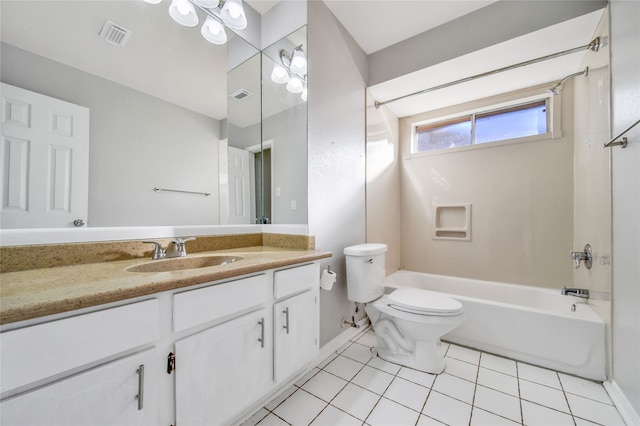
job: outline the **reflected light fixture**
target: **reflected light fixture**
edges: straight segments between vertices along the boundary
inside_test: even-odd
[[[271,75],[272,81],[278,84],[286,84],[286,89],[291,93],[297,94],[301,93],[301,97],[305,102],[307,99],[307,90],[306,86],[307,74],[307,59],[301,45],[293,49],[292,53],[290,54],[283,50],[280,51],[280,63],[275,61]]]
[[[199,20],[196,8],[206,14],[206,19],[201,29],[201,33],[204,38],[211,43],[220,45],[226,43],[227,37],[225,26],[235,30],[241,30],[247,27],[247,19],[242,0],[172,0],[169,9],[169,13],[172,19],[183,26],[192,27],[198,25]],[[152,4],[158,4],[163,0],[142,0],[147,3]]]
[[[565,81],[571,78],[581,75],[588,76],[589,71],[589,67],[586,67],[584,70],[573,74],[568,75],[548,89],[547,88],[547,92],[555,96],[559,94],[559,91]]]
[[[233,29],[239,30],[243,29],[247,27],[247,20],[245,12],[243,7],[242,0],[225,0],[220,13],[221,17],[227,26]]]
[[[198,23],[198,17],[195,8],[192,3],[187,0],[172,0],[172,1],[169,7],[169,14],[173,20],[180,24],[184,26],[191,27],[195,27]]]
[[[227,43],[227,35],[224,29],[223,23],[208,15],[205,22],[201,28],[201,33],[204,38],[208,41],[214,44],[221,45]]]

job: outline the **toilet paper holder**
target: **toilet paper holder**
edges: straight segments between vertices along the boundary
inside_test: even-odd
[[[326,270],[322,272],[320,279],[320,288],[321,288],[328,291],[332,289],[333,286],[336,281],[336,273],[332,271],[331,272],[330,266],[329,264]]]

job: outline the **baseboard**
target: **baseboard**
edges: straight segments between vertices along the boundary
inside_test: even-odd
[[[640,425],[640,415],[635,410],[614,379],[610,381],[605,381],[603,384],[606,390],[623,419],[627,425]]]
[[[335,352],[357,335],[365,330],[369,324],[368,316],[355,323],[359,326],[357,327],[350,327],[346,329],[339,334],[320,348],[319,353],[315,360],[313,361],[312,365],[318,365],[333,353]]]

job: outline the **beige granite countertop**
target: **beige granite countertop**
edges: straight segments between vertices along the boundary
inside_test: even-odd
[[[195,253],[188,256],[195,257],[219,254],[240,256],[244,259],[229,264],[177,271],[147,273],[129,272],[125,270],[134,265],[151,262],[150,258],[122,260],[10,272],[0,273],[0,325],[133,298],[204,283],[330,257],[332,253],[324,251],[292,249],[266,246],[257,246]]]

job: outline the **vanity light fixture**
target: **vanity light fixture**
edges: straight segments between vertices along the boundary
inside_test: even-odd
[[[275,62],[272,70],[271,77],[272,81],[278,84],[286,84],[287,91],[296,94],[301,93],[302,100],[307,101],[307,90],[306,86],[307,74],[307,59],[301,45],[293,49],[292,53],[290,54],[283,50],[280,53],[280,63]]]
[[[206,19],[201,29],[201,33],[204,38],[211,43],[220,45],[227,42],[227,36],[224,26],[228,27],[235,30],[241,30],[247,27],[247,19],[242,0],[172,0],[169,9],[169,13],[172,19],[183,26],[192,27],[198,25],[199,21],[197,8],[206,14]],[[162,0],[142,0],[147,3],[154,4],[159,4]]]

